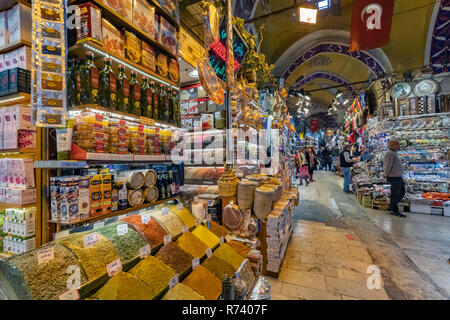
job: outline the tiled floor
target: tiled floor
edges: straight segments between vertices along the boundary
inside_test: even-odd
[[[307,187],[300,187],[300,205],[296,210],[296,223],[278,279],[267,277],[271,284],[272,300],[296,299],[319,300],[344,300],[363,299],[374,300],[397,299],[450,299],[450,265],[447,261],[450,256],[450,218],[427,215],[410,215],[405,219],[394,217],[382,211],[363,208],[357,204],[354,196],[342,193],[342,182],[340,178],[328,172],[318,172],[315,176],[316,181]],[[375,276],[373,267],[380,271],[379,288],[371,289]]]

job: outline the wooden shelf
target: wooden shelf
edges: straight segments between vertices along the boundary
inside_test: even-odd
[[[27,2],[23,0],[1,0],[0,3],[0,11],[3,10],[9,9],[15,5],[17,3],[21,3],[29,7],[31,7],[31,3]]]
[[[1,96],[0,99],[0,107],[9,106],[20,104],[29,104],[31,101],[31,95],[28,93],[23,92],[19,92],[19,93],[10,94],[10,95]]]
[[[17,209],[26,208],[36,207],[37,209],[37,205],[36,203],[30,204],[20,204],[4,203],[0,203],[0,209],[4,209],[15,208]]]
[[[123,57],[118,56],[112,53],[96,43],[90,40],[87,40],[76,44],[69,48],[69,56],[76,56],[83,60],[85,59],[85,52],[91,50],[95,53],[111,57],[117,62],[122,63],[126,67],[130,66],[136,69],[147,76],[152,80],[162,83],[166,85],[171,85],[174,87],[179,88],[178,84],[170,80],[163,77],[158,74],[135,63]]]
[[[19,149],[0,149],[0,156],[1,154],[20,153],[36,153],[37,151],[37,149],[35,148],[21,148]]]
[[[23,40],[12,43],[10,43],[6,45],[0,47],[0,54],[8,52],[23,46],[26,46],[31,47],[31,43],[27,41]]]
[[[67,226],[74,225],[82,223],[90,223],[109,218],[121,215],[123,215],[152,207],[172,200],[176,200],[180,198],[177,195],[176,197],[172,197],[167,199],[162,200],[153,202],[154,203],[146,203],[140,206],[128,208],[124,210],[115,211],[110,214],[92,217],[91,217],[68,223],[57,221],[51,220],[47,220],[49,224],[50,223],[59,224],[62,226]]]

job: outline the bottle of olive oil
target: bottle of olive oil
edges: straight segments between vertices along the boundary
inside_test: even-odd
[[[130,108],[128,112],[132,114],[139,115],[141,115],[141,86],[137,79],[137,74],[135,71],[131,71],[130,86]]]
[[[143,76],[142,84],[141,99],[141,115],[145,117],[152,118],[153,114],[152,105],[152,91],[150,86],[148,82],[148,78],[145,76]]]
[[[94,56],[92,52],[88,51],[86,53],[86,60],[81,67],[80,73],[81,79],[81,83],[80,104],[99,104],[98,98],[99,76],[98,70],[93,62]]]
[[[166,121],[168,121],[166,119],[168,115],[168,95],[167,97],[166,91],[163,84],[160,84],[159,104],[159,120]]]
[[[153,81],[151,81],[150,85],[152,92],[153,111],[153,119],[155,120],[159,120],[159,96],[158,91]]]
[[[118,67],[117,84],[117,94],[118,110],[124,112],[128,112],[129,108],[129,103],[130,87],[129,82],[124,72],[124,68],[123,65],[119,65]]]
[[[117,108],[117,93],[116,95],[117,87],[117,79],[115,74],[111,66],[111,60],[107,56],[104,60],[104,68],[100,71],[99,75],[100,81],[99,95],[100,105],[104,107],[109,109],[116,110]]]
[[[177,91],[174,90],[172,93],[172,106],[173,124],[179,127],[181,125],[180,120],[180,113],[178,99]]]

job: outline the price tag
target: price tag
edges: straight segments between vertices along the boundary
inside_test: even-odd
[[[145,245],[145,246],[140,248],[139,252],[141,260],[142,259],[143,259],[150,255],[151,253],[151,249],[149,244]]]
[[[165,245],[171,242],[172,241],[171,236],[169,233],[168,235],[164,236],[164,245]]]
[[[84,247],[86,247],[93,246],[96,242],[97,244],[98,238],[98,234],[95,232],[93,233],[88,234],[83,237],[83,241]]]
[[[192,260],[192,266],[193,270],[198,266],[200,265],[200,261],[199,258],[196,258]]]
[[[49,248],[47,249],[42,249],[38,251],[38,264],[41,264],[46,263],[54,259],[54,250],[53,248]]]
[[[121,220],[127,217],[127,216],[125,213],[124,215],[120,215],[118,218],[118,220]]]
[[[164,215],[169,213],[169,211],[168,207],[163,207],[162,210],[162,214]]]
[[[107,265],[107,271],[110,278],[122,270],[122,264],[120,259],[121,258],[117,259]]]
[[[182,210],[184,207],[183,203],[182,202],[178,202],[177,207],[178,210]]]
[[[128,225],[126,224],[122,224],[117,226],[117,234],[120,236],[124,235],[128,233]]]
[[[183,227],[183,234],[189,231],[188,227],[189,226],[185,225]]]
[[[212,252],[211,248],[209,248],[206,250],[206,254],[208,258],[212,256]]]
[[[170,279],[169,282],[169,289],[171,289],[178,284],[179,280],[179,279],[178,275],[176,275]]]
[[[148,214],[142,214],[141,216],[141,220],[143,224],[148,224],[151,220],[151,216]]]
[[[59,295],[58,299],[61,300],[79,300],[80,298],[79,290],[77,289],[70,289]]]
[[[93,228],[94,230],[104,227],[104,222],[97,222],[95,223],[94,224]]]
[[[224,238],[222,235],[220,238],[220,244],[221,246],[224,242]]]

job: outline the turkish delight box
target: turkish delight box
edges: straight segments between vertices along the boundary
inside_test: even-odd
[[[152,71],[152,72],[156,72],[156,55],[155,51],[152,46],[151,46],[147,43],[143,41],[142,42],[142,52],[141,56],[142,60],[142,66]]]
[[[79,220],[78,201],[78,176],[67,176],[65,177],[60,177],[59,182],[59,200],[60,220],[67,223],[77,221]]]
[[[88,176],[81,176],[83,177],[79,177],[79,192],[78,205],[79,209],[80,219],[88,218],[89,217],[89,213],[90,201],[89,202],[90,196],[89,185],[90,181],[90,177]]]
[[[0,72],[4,71],[6,69],[5,66],[5,61],[4,54],[0,54]]]
[[[59,206],[59,177],[50,177],[50,216],[49,218],[54,221],[57,221],[60,215]]]
[[[164,17],[160,16],[159,19],[159,25],[158,42],[169,50],[172,54],[176,55],[178,46],[177,33],[175,27],[170,24]]]
[[[124,56],[124,41],[122,33],[110,23],[107,20],[103,19],[102,20],[103,47],[113,54],[123,58]]]
[[[80,42],[84,40],[89,39],[93,40],[99,43],[102,43],[102,25],[101,10],[90,2],[78,5],[78,8],[76,12],[77,16],[80,20],[81,28],[77,28],[77,42]]]
[[[143,31],[151,38],[156,40],[157,28],[157,23],[155,20],[155,8],[149,4],[146,0],[134,0],[133,11],[133,24],[139,27]]]
[[[7,34],[7,24],[6,11],[0,11],[0,47],[3,46],[4,46],[8,43]]]
[[[9,188],[5,191],[7,192],[6,197],[6,202],[9,203],[22,205],[36,203],[36,189],[25,189],[27,190]]]
[[[117,13],[129,22],[132,22],[132,18],[133,0],[100,0],[101,3],[105,6],[111,9]]]
[[[24,46],[17,49],[17,67],[27,70],[31,70],[31,48],[27,46]]]
[[[89,215],[92,216],[96,216],[101,215],[102,206],[102,175],[100,174],[89,175],[90,179],[89,185],[90,195],[90,208]]]
[[[13,69],[18,67],[18,52],[17,50],[13,50],[4,54],[5,68],[5,70]]]
[[[125,34],[125,56],[130,60],[135,63],[140,63],[141,59],[141,41],[137,36],[130,32],[126,31],[125,30],[124,36]]]
[[[102,170],[101,175],[102,182],[101,189],[102,193],[101,206],[101,213],[103,214],[107,214],[111,212],[111,173]]]
[[[35,130],[35,126],[31,123],[31,111],[30,107],[20,106],[14,106],[5,108],[5,113],[4,115],[5,119],[4,126],[4,130],[10,130],[14,131],[22,129],[23,130]]]
[[[23,4],[19,3],[6,12],[7,20],[7,28],[9,43],[14,43],[20,41],[26,41],[31,43],[31,33],[32,27],[31,25],[32,19],[30,19],[31,13],[31,8]]]

